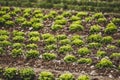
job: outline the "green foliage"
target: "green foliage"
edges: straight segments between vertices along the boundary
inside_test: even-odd
[[[3,25],[5,23],[5,19],[1,17],[0,20],[0,25]]]
[[[113,67],[113,63],[108,59],[104,58],[102,58],[100,62],[96,64],[96,67],[100,69],[105,68],[109,68]]]
[[[6,20],[5,25],[9,27],[13,27],[14,26],[14,22],[12,21],[7,21]]]
[[[102,58],[106,56],[107,53],[104,51],[98,50],[97,53],[97,57],[98,57]]]
[[[48,44],[52,44],[56,42],[56,38],[54,37],[49,37],[49,38],[45,40],[45,44],[50,45]]]
[[[39,56],[39,51],[35,50],[29,50],[28,52],[27,50],[26,57],[29,58],[38,58]]]
[[[30,17],[30,13],[27,13],[27,12],[23,14],[23,17],[28,18]]]
[[[69,28],[70,31],[83,31],[84,29],[84,28],[82,25],[78,24],[74,24],[76,23],[72,24],[71,24]]]
[[[86,47],[82,47],[84,48],[80,48],[78,51],[78,54],[82,56],[89,54],[91,51]]]
[[[6,14],[1,17],[4,18],[6,20],[10,20],[11,18],[12,17],[8,14]]]
[[[51,28],[54,32],[55,31],[63,28],[63,26],[61,25],[55,24],[57,25],[52,25]]]
[[[71,12],[67,11],[65,11],[61,14],[65,17],[70,17],[71,16]]]
[[[98,23],[106,23],[107,21],[108,20],[104,17],[105,18],[100,18],[98,19]]]
[[[72,75],[74,74],[68,73],[63,73],[65,74],[61,74],[58,79],[59,80],[75,80],[74,76]]]
[[[74,34],[76,35],[73,35],[71,39],[72,41],[76,39],[80,39],[81,41],[82,37],[80,35]]]
[[[26,20],[20,25],[24,28],[31,27],[32,25],[32,23],[30,21],[26,21]]]
[[[53,35],[49,33],[44,33],[46,34],[42,34],[42,39],[47,39],[51,37],[53,37]]]
[[[26,34],[24,32],[15,30],[13,32],[13,36],[24,36]]]
[[[30,36],[29,41],[35,43],[40,41],[40,38],[38,37],[31,37]]]
[[[57,40],[62,40],[67,39],[67,36],[65,34],[61,34],[56,36]]]
[[[89,14],[86,12],[78,12],[76,16],[81,17],[79,18],[87,16]]]
[[[120,70],[120,64],[118,67],[118,70]]]
[[[89,38],[87,39],[89,43],[90,42],[101,42],[102,38],[103,37],[99,34],[93,34],[87,37]]]
[[[120,40],[118,40],[117,43],[120,48]]]
[[[77,60],[75,56],[73,55],[67,55],[64,57],[64,61],[67,63],[71,63],[76,61]]]
[[[57,55],[56,57],[56,54],[52,53],[44,53],[42,56],[42,58],[45,60],[49,60],[47,61],[52,60],[56,59]]]
[[[0,47],[7,47],[11,45],[11,42],[4,40],[6,41],[1,41],[0,43]]]
[[[54,16],[58,15],[56,14],[58,13],[54,10],[51,10],[49,14],[53,15]]]
[[[46,45],[45,48],[47,50],[53,50],[57,48],[57,45],[53,44],[49,44],[51,45]]]
[[[39,37],[40,35],[38,31],[32,31],[28,33],[28,36],[31,37]]]
[[[21,56],[23,51],[21,50],[23,49],[13,49],[11,53],[13,55],[11,56],[15,58]]]
[[[53,18],[55,17],[51,14],[47,14],[44,16],[43,17],[44,20]]]
[[[0,11],[0,16],[2,16],[6,14],[6,11]]]
[[[35,9],[33,12],[33,14],[38,14],[42,13],[42,10],[38,9]]]
[[[105,29],[104,32],[107,34],[113,34],[117,32],[117,26],[113,23],[109,23]]]
[[[90,80],[90,77],[86,75],[83,75],[79,76],[77,80]]]
[[[0,35],[7,35],[8,37],[9,33],[7,30],[6,30],[0,30]]]
[[[65,25],[67,23],[66,19],[63,19],[59,20],[55,20],[55,22],[53,23],[60,25]]]
[[[72,51],[73,50],[71,46],[69,45],[64,45],[65,46],[61,46],[59,49],[59,53],[63,53]]]
[[[55,79],[54,75],[50,72],[46,71],[42,71],[39,75],[39,76],[38,80],[55,80]]]
[[[107,49],[113,50],[117,48],[115,45],[107,45]]]
[[[1,7],[1,10],[4,11],[9,11],[10,9],[10,7]]]
[[[32,80],[34,78],[35,74],[35,73],[32,68],[24,68],[19,71],[20,76],[22,79],[23,80]]]
[[[31,24],[33,24],[37,23],[38,25],[38,23],[42,25],[41,27],[42,28],[43,28],[43,24],[42,24],[43,20],[40,18],[36,18],[34,17],[29,20],[33,23]]]
[[[76,21],[80,20],[80,18],[76,16],[73,16],[69,19],[72,21]]]
[[[113,18],[112,21],[114,24],[120,24],[120,18]]]
[[[92,34],[100,32],[101,28],[99,25],[93,25],[92,27],[91,25],[90,32]]]
[[[73,45],[80,46],[84,45],[84,41],[79,39],[75,39],[70,43]]]
[[[14,38],[13,36],[13,41],[18,42],[22,42],[26,39],[22,36],[15,36]]]
[[[15,7],[14,10],[15,13],[17,13],[21,12],[21,9],[19,7]]]
[[[90,58],[80,58],[80,59],[76,61],[80,64],[91,64],[92,63],[92,59]]]
[[[68,39],[62,39],[64,40],[60,40],[59,43],[62,45],[70,44],[70,40]]]
[[[92,16],[96,19],[103,18],[105,16],[101,13],[96,13]]]
[[[111,43],[113,40],[114,39],[110,36],[107,36],[102,38],[102,43],[107,44]]]
[[[33,10],[30,8],[25,8],[23,12],[25,13],[29,13]]]
[[[32,43],[30,44],[29,44],[25,47],[28,49],[37,49],[38,48],[37,44]]]
[[[21,48],[22,49],[24,45],[24,44],[19,43],[15,43],[11,46],[15,49],[17,49]]]
[[[35,30],[38,30],[43,28],[43,24],[41,23],[33,23],[32,27],[34,31]]]
[[[15,78],[17,74],[17,69],[15,68],[6,68],[4,72],[4,75],[7,80],[11,80]]]
[[[91,17],[86,17],[85,20],[86,22],[90,22],[94,19]]]
[[[41,13],[39,14],[35,14],[35,18],[43,18],[45,16]]]
[[[13,10],[12,12],[7,13],[11,16],[16,16],[16,14]]]
[[[93,42],[91,43],[89,43],[88,46],[90,48],[96,48],[97,49],[101,47],[103,45],[101,43]]]
[[[10,38],[6,35],[0,35],[0,41],[8,40]]]
[[[17,17],[16,19],[16,23],[20,23],[20,24],[24,22],[25,21],[27,20],[23,17]]]
[[[120,53],[112,53],[110,56],[110,58],[117,60],[119,60],[120,58]]]
[[[4,54],[4,50],[1,46],[0,48],[0,55],[3,54]]]
[[[63,17],[65,16],[59,15],[58,16],[57,15],[55,19],[57,20],[61,20],[66,18]]]
[[[76,20],[78,21],[75,21],[71,24],[77,24],[81,25],[82,21],[80,20]]]

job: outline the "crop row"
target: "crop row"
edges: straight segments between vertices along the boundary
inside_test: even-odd
[[[0,3],[2,6],[15,6],[22,7],[20,6],[25,7],[35,7],[50,8],[57,8],[61,9],[59,8],[74,10],[80,10],[78,11],[83,10],[90,11],[94,11],[99,12],[97,11],[109,12],[113,11],[115,12],[119,12],[120,8],[119,7],[120,2],[118,1],[113,1],[112,3],[112,0],[110,1],[104,1],[106,0],[102,1],[98,1],[90,0],[91,1],[85,0],[50,0],[52,1],[47,0],[43,1],[39,0],[29,1],[31,0],[24,0],[14,1],[16,0],[9,1],[1,0]]]
[[[14,27],[16,29],[21,29],[37,30],[41,30],[46,28],[47,29],[54,31],[61,31],[65,29],[69,30],[70,32],[83,31],[87,28],[86,27],[89,29],[86,24],[92,23],[91,26],[94,26],[98,24],[104,27],[106,27],[102,25],[108,25],[109,26],[102,30],[101,28],[97,29],[100,31],[103,31],[108,34],[111,34],[117,32],[117,29],[119,26],[120,19],[119,18],[115,18],[109,19],[105,17],[102,13],[99,13],[91,14],[87,12],[76,12],[78,13],[64,11],[61,15],[60,13],[62,12],[50,11],[49,13],[45,13],[41,11],[43,10],[39,10],[28,8],[25,9],[17,8],[2,7],[0,10],[0,16],[1,16],[0,20],[0,24],[2,27],[9,28]],[[116,26],[114,25],[118,25],[118,27]],[[112,29],[110,29],[111,27],[112,25]],[[69,27],[66,27],[67,26]]]
[[[81,75],[77,78],[79,79],[75,79],[74,75],[72,73],[68,72],[61,74],[58,78],[56,77],[55,79],[55,75],[52,73],[48,71],[43,71],[39,73],[39,75],[38,79],[35,79],[35,78],[37,75],[34,71],[33,69],[28,67],[29,68],[25,68],[19,69],[15,68],[11,67],[13,68],[4,68],[6,69],[0,68],[0,71],[1,77],[5,79],[6,80],[14,80],[12,79],[16,80],[15,79],[19,80],[17,79],[22,80],[90,80],[90,77],[87,75]]]
[[[78,35],[75,35],[70,38],[72,39],[67,38],[67,36],[65,35],[57,35],[56,37],[53,35],[48,33],[44,34],[41,34],[41,38],[43,38],[40,40],[40,33],[36,31],[29,32],[27,35],[29,40],[26,40],[24,39],[25,33],[21,31],[18,31],[14,30],[11,35],[13,36],[13,41],[9,42],[8,39],[9,32],[8,32],[5,30],[1,30],[0,33],[0,45],[1,43],[0,51],[1,55],[5,55],[4,53],[8,54],[8,52],[14,57],[14,58],[24,56],[27,58],[40,58],[41,55],[42,57],[42,59],[47,60],[47,61],[57,59],[57,55],[61,54],[66,56],[62,59],[67,63],[71,63],[76,62],[82,64],[92,64],[92,58],[88,58],[92,53],[93,55],[92,49],[96,49],[97,50],[97,54],[95,56],[99,57],[101,61],[95,65],[99,68],[108,67],[113,67],[113,63],[108,59],[103,57],[108,56],[110,56],[110,59],[114,61],[115,60],[119,61],[120,55],[120,53],[118,52],[114,52],[109,54],[108,55],[106,51],[102,50],[102,46],[106,46],[107,44],[107,50],[111,50],[118,49],[120,45],[120,41],[118,39],[117,46],[112,45],[108,45],[112,43],[113,39],[111,36],[103,37],[98,34],[91,34],[91,35],[87,37],[87,40],[88,44],[82,40],[84,39]],[[30,39],[30,43],[27,43],[26,45],[22,42],[27,41],[29,42]],[[42,53],[41,49],[39,52],[40,47],[41,48],[45,50]],[[41,40],[42,43],[40,44],[43,44],[42,46],[38,45],[36,45],[40,43]],[[118,65],[115,61],[114,63],[117,67]],[[77,50],[73,50],[76,48],[77,46]],[[79,58],[81,59],[76,59]],[[84,45],[85,43],[86,45]],[[44,44],[44,48],[43,47]],[[7,50],[11,50],[9,51]]]

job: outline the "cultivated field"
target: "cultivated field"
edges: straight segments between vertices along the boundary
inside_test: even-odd
[[[0,7],[0,76],[1,80],[120,80],[120,18],[100,12],[97,13],[93,12],[87,12],[70,10],[66,10],[59,9],[61,10],[50,9],[30,8],[8,7]]]

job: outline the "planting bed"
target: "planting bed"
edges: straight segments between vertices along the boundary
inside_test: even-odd
[[[0,7],[0,78],[3,80],[53,80],[57,79],[62,80],[119,80],[120,78],[120,18],[109,15],[106,15],[103,13],[79,12],[75,11],[68,11],[47,9],[29,8],[7,7]],[[48,72],[42,72],[44,71],[50,71]],[[46,75],[46,79],[44,78]]]

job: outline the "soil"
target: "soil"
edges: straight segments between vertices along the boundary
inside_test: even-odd
[[[94,62],[90,65],[83,64],[71,63],[68,64],[63,61],[65,54],[59,54],[58,49],[57,49],[53,51],[47,51],[49,52],[53,52],[57,54],[57,59],[52,61],[47,61],[40,59],[42,58],[36,59],[28,59],[30,60],[23,58],[25,57],[13,58],[9,53],[11,52],[12,48],[13,47],[8,47],[4,50],[6,50],[6,55],[1,55],[0,58],[0,66],[4,68],[7,67],[15,67],[19,69],[25,67],[32,67],[36,73],[36,75],[37,75],[35,80],[36,80],[38,76],[41,71],[46,70],[53,72],[56,77],[57,77],[61,74],[66,72],[70,72],[74,74],[76,78],[80,75],[86,74],[91,76],[91,80],[120,80],[120,71],[115,67],[119,65],[120,65],[120,60],[117,60],[117,61],[113,59],[112,62],[114,62],[115,66],[114,68],[97,69],[94,65],[100,61],[100,59],[96,57],[96,53],[98,49],[91,49],[92,53],[88,55],[84,56],[91,58],[93,61]],[[48,19],[44,20],[43,25],[44,23],[44,28],[39,30],[40,36],[45,33],[50,33],[54,35],[61,34],[65,33],[68,37],[69,38],[71,38],[72,35],[77,34],[82,35],[80,36],[84,37],[84,42],[87,44],[83,45],[86,46],[88,43],[86,39],[86,38],[89,34],[90,25],[91,27],[93,24],[97,24],[96,20],[94,20],[91,22],[85,22],[83,17],[82,25],[83,25],[85,29],[84,31],[74,32],[69,31],[69,27],[72,22],[70,21],[70,17],[67,17],[67,23],[65,24],[63,29],[56,31],[52,31],[51,28],[52,24],[53,26],[54,20],[55,19]],[[0,29],[4,29],[9,31],[10,32],[10,36],[9,41],[13,42],[14,43],[12,40],[12,32],[13,30],[17,30],[25,32],[26,34],[25,39],[26,37],[26,41],[22,42],[26,45],[30,43],[27,41],[29,37],[27,35],[28,32],[33,31],[28,28],[25,29],[20,26],[19,24],[15,24],[15,26],[11,28],[1,27],[0,28]],[[39,41],[41,42],[35,43],[38,45],[38,49],[41,54],[45,53],[46,52],[44,48],[45,46],[45,44],[43,40]],[[102,51],[103,50],[104,50],[108,53],[107,56],[109,56],[114,52],[120,52],[120,47],[115,48],[117,49],[112,50],[106,49],[106,45],[103,45]],[[77,51],[80,47],[72,46],[74,50],[75,51],[72,51],[68,54],[72,54],[75,55],[78,59],[82,57],[75,53],[77,52]],[[108,21],[105,23],[99,25],[104,29],[105,27],[110,21],[113,17],[114,16],[108,16],[110,17],[106,17]],[[120,33],[118,29],[118,32],[112,35],[111,36],[116,40],[120,39]],[[48,14],[49,11],[45,10],[47,11],[43,10],[44,14]],[[107,35],[103,33],[103,30],[101,30],[102,34],[102,36],[106,36]],[[116,41],[112,43],[112,45],[116,45],[117,47]],[[55,43],[59,46],[56,47],[59,48],[60,47],[59,43]],[[61,11],[57,10],[55,10],[59,13],[61,13]],[[25,48],[22,50],[27,51],[27,49]],[[74,13],[73,11],[73,14],[76,14],[76,12]],[[22,14],[23,13],[19,14],[22,15]],[[118,26],[120,27],[119,24]],[[90,13],[89,15],[91,15]],[[13,18],[14,20],[14,17]]]

